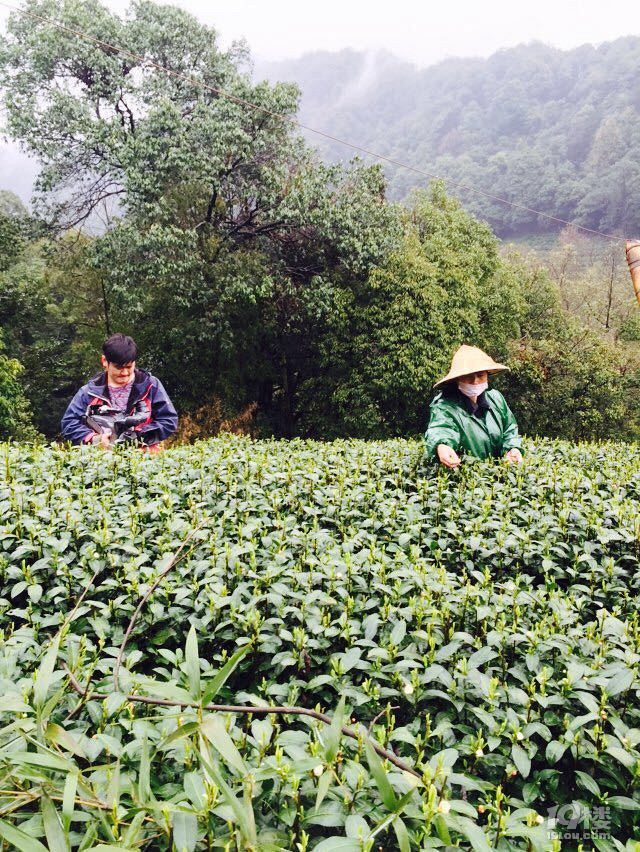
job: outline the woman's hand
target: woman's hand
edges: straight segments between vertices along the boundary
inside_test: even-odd
[[[449,468],[455,468],[460,465],[461,461],[457,453],[450,446],[443,444],[439,444],[437,447],[437,455],[440,463]]]
[[[504,455],[504,459],[507,463],[514,464],[521,464],[523,460],[523,456],[518,448],[512,448]]]

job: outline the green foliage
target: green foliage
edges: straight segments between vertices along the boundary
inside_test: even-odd
[[[8,190],[0,189],[0,215],[4,217],[21,219],[28,217],[28,212],[25,206],[16,194]]]
[[[621,340],[627,342],[640,343],[640,311],[636,311],[625,319],[620,329],[619,335]]]
[[[637,693],[640,459],[638,445],[529,442],[524,467],[466,460],[458,471],[424,477],[418,442],[257,442],[228,438],[167,451],[163,456],[0,445],[0,764],[0,836],[18,849],[111,848],[289,850],[423,849],[443,844],[475,849],[552,848],[550,807],[609,808],[612,849],[638,833],[640,743]],[[191,531],[191,539],[181,558],[145,604],[125,649],[119,691],[114,691],[113,664],[134,608]],[[334,717],[331,725],[291,714],[251,715],[206,710],[210,700],[230,704],[320,707]],[[369,734],[419,772],[417,779],[378,757],[366,738]],[[178,706],[144,704],[135,697],[182,703]],[[356,731],[356,740],[340,734],[344,723]],[[79,682],[81,695],[70,688],[69,670]]]
[[[15,262],[21,253],[24,247],[24,243],[22,229],[18,219],[0,213],[0,273],[2,273]]]
[[[57,436],[61,416],[71,396],[86,377],[99,371],[99,352],[107,327],[108,306],[105,301],[103,288],[87,261],[88,241],[82,238],[68,237],[54,243],[44,240],[26,241],[20,253],[0,276],[0,322],[6,347],[22,364],[21,385],[29,403],[35,426],[49,437]]]
[[[512,251],[506,253],[505,260],[519,294],[518,322],[520,334],[511,339],[501,353],[513,370],[499,377],[495,382],[505,393],[524,433],[578,440],[612,438],[635,440],[640,426],[638,408],[635,401],[640,390],[640,352],[633,344],[625,345],[621,342],[625,322],[631,326],[638,309],[628,306],[629,293],[632,289],[626,268],[622,281],[612,262],[616,258],[608,253],[608,276],[595,274],[595,267],[603,259],[596,254],[591,266],[586,266],[586,278],[580,278],[573,258],[574,248],[549,253],[544,267],[536,254],[525,256]],[[582,249],[594,249],[583,242]]]
[[[208,396],[218,395],[238,406],[257,399],[268,417],[268,427],[280,434],[291,434],[298,429],[300,390],[315,367],[311,357],[331,310],[336,284],[359,281],[396,238],[397,229],[394,209],[384,203],[380,171],[355,165],[349,170],[308,162],[299,168],[291,165],[289,179],[271,199],[266,199],[260,216],[264,223],[230,236],[224,224],[201,228],[204,209],[179,226],[129,222],[118,227],[94,244],[95,263],[109,294],[113,321],[136,336],[148,364],[160,373],[178,403],[188,407],[201,404]]]
[[[640,429],[640,413],[636,402],[640,391],[640,362],[628,360],[612,345],[597,337],[594,333],[573,327],[557,339],[530,340],[524,339],[513,345],[510,362],[514,373],[502,380],[518,412],[519,424],[525,433],[580,440],[616,436],[622,440],[636,440]]]
[[[17,359],[7,357],[4,353],[3,339],[0,335],[0,438],[4,440],[11,438],[22,440],[33,440],[38,434],[33,427],[31,413],[28,401],[25,397],[23,388],[19,380],[23,367]]]
[[[568,229],[558,235],[552,246],[544,250],[525,249],[521,246],[516,263],[523,270],[543,272],[554,285],[557,295],[556,301],[565,313],[608,340],[628,342],[634,339],[626,334],[625,329],[632,328],[638,313],[638,304],[635,298],[625,254],[620,245],[585,236]],[[517,257],[510,246],[506,253],[513,260]]]

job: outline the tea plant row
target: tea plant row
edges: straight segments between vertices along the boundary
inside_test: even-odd
[[[602,850],[640,848],[640,729],[638,697],[640,653],[640,449],[637,445],[528,443],[526,464],[516,469],[497,462],[467,462],[453,474],[425,465],[418,442],[276,442],[223,438],[155,456],[3,445],[0,454],[0,835],[11,849],[105,849],[404,850],[459,846],[480,849],[561,849],[559,814],[572,805],[586,844]],[[330,714],[333,725],[292,713],[210,712],[211,702],[249,707],[297,706]],[[398,756],[410,773],[375,754],[372,741]],[[340,735],[344,724],[356,738]]]

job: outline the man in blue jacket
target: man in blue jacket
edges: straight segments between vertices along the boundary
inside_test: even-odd
[[[107,430],[98,431],[86,423],[93,413],[105,407],[125,415],[137,415],[136,422],[132,429],[140,443],[150,450],[159,449],[160,442],[176,431],[178,423],[177,413],[161,382],[148,372],[136,369],[137,347],[132,338],[122,334],[113,334],[104,342],[101,359],[104,371],[93,378],[74,395],[62,419],[61,428],[63,437],[75,444],[95,444],[106,448],[112,444],[113,434]]]

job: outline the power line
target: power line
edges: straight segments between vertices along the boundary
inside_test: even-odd
[[[524,204],[501,197],[478,188],[428,171],[382,154],[324,131],[305,124],[296,119],[250,101],[190,76],[173,70],[146,58],[142,55],[94,37],[80,30],[65,25],[54,20],[20,8],[0,0],[1,6],[46,24],[110,51],[135,60],[168,75],[209,91],[240,105],[292,124],[308,132],[383,162],[430,179],[440,180],[458,189],[479,195],[493,201],[602,238],[616,242],[625,241],[625,236],[609,234],[536,209]]]

